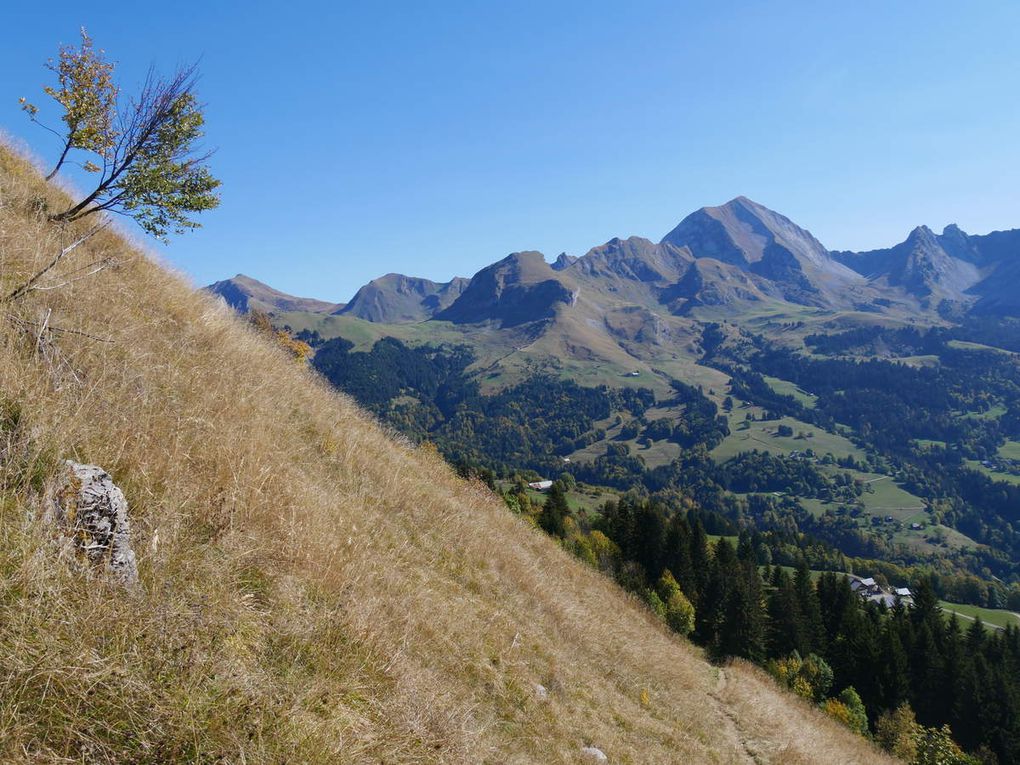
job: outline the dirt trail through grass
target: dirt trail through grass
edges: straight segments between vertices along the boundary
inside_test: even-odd
[[[724,668],[719,667],[716,688],[708,695],[717,707],[724,722],[724,728],[722,732],[727,740],[732,744],[732,750],[735,754],[735,758],[732,762],[743,763],[751,765],[760,765],[764,762],[759,759],[739,727],[739,722],[737,717],[723,699],[727,683],[727,676]]]

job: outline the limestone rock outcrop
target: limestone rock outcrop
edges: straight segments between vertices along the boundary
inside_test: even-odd
[[[68,460],[64,472],[48,503],[47,516],[92,567],[103,567],[113,579],[127,586],[132,586],[138,583],[137,561],[132,545],[127,501],[121,489],[115,485],[111,476],[99,466],[83,464]]]

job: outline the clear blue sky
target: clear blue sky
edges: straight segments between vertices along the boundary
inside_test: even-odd
[[[3,10],[8,33],[0,50],[0,128],[52,159],[55,141],[19,114],[17,97],[37,94],[48,75],[41,64],[83,24],[120,66],[127,85],[151,62],[165,68],[201,57],[201,97],[208,105],[208,144],[219,148],[211,166],[223,182],[221,208],[201,217],[205,228],[153,249],[200,284],[244,272],[291,293],[341,301],[367,280],[391,270],[441,280],[474,272],[515,249],[578,254],[615,236],[640,235],[657,240],[690,211],[743,194],[788,215],[834,249],[864,249],[896,243],[921,222],[939,228],[953,221],[972,233],[1020,226],[1020,2],[884,2],[800,3],[441,2],[425,3],[246,2],[100,3],[11,3]]]

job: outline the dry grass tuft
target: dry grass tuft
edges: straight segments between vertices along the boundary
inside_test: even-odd
[[[35,762],[571,763],[589,742],[607,752],[612,763],[747,762],[746,735],[758,740],[759,762],[880,763],[886,759],[750,669],[732,667],[726,689],[717,691],[717,673],[693,647],[668,635],[640,606],[508,512],[486,491],[457,479],[439,459],[389,438],[346,398],[333,392],[212,299],[197,293],[111,232],[102,232],[65,269],[111,256],[122,265],[60,290],[35,294],[0,313],[0,760]],[[62,565],[33,515],[40,493],[63,457],[103,465],[129,498],[144,592],[132,597]],[[47,224],[43,213],[63,192],[45,185],[29,163],[0,147],[0,271],[5,295],[75,234]],[[45,357],[25,327],[43,316],[59,328]],[[547,701],[534,693],[539,682],[549,690]]]

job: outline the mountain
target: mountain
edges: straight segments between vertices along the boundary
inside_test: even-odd
[[[853,291],[863,286],[864,282],[860,275],[831,257],[827,249],[812,235],[785,217],[744,197],[738,197],[723,206],[703,208],[684,218],[661,242],[688,249],[696,259],[708,258],[738,267],[777,284],[786,300],[795,303],[820,306],[847,305]]]
[[[955,225],[948,225],[939,236],[926,226],[919,226],[910,233],[905,241],[891,248],[862,252],[835,252],[833,257],[867,278],[873,284],[885,284],[922,299],[925,305],[937,306],[944,300],[953,301],[981,313],[1016,315],[1020,312],[1020,301],[1013,297],[1020,285],[1017,281],[1018,270],[1016,264],[1020,259],[1020,230],[997,232],[982,236],[971,236]]]
[[[437,283],[426,279],[391,273],[373,280],[361,287],[349,303],[333,313],[360,318],[371,322],[396,324],[425,321],[442,311],[455,301],[468,285],[468,279],[458,277],[447,283]]]
[[[577,286],[561,271],[554,271],[541,253],[530,251],[515,253],[475,274],[456,300],[446,309],[436,314],[435,318],[457,324],[496,321],[505,329],[534,321],[552,318],[560,306],[573,304],[577,296]]]
[[[631,282],[665,286],[679,279],[694,260],[689,250],[666,243],[657,245],[642,237],[630,237],[626,239],[615,238],[601,246],[594,248],[570,265],[568,271],[594,283],[600,281],[607,282],[609,291],[620,291],[622,283]]]
[[[216,282],[204,288],[208,292],[222,297],[228,305],[242,313],[257,310],[265,312],[303,312],[327,314],[342,308],[343,304],[336,304],[314,299],[297,297],[279,291],[257,280],[242,274],[238,274],[232,278]]]
[[[967,290],[980,280],[979,267],[971,260],[953,256],[942,246],[942,237],[938,237],[926,226],[919,226],[913,230],[904,242],[890,249],[857,253],[839,253],[842,261],[872,281],[883,279],[891,286],[902,288],[909,293],[925,299],[936,298],[965,299]],[[967,240],[954,235],[948,245],[958,253],[971,254]]]
[[[180,762],[184,761],[448,763],[584,761],[584,747],[599,747],[611,762],[686,762],[892,765],[870,743],[744,663],[718,668],[612,581],[534,528],[478,482],[463,481],[430,450],[393,439],[347,397],[331,392],[280,347],[111,232],[104,234],[54,271],[58,278],[96,257],[115,257],[123,264],[59,292],[37,291],[5,309],[19,320],[2,323],[4,472],[0,488],[2,597],[0,687],[15,690],[0,697],[0,762]],[[122,592],[39,519],[41,496],[69,457],[102,466],[125,492],[141,580],[136,591]],[[6,274],[30,274],[52,257],[53,226],[26,204],[0,205]],[[0,184],[13,200],[70,201],[27,163],[0,146]],[[63,332],[23,331],[41,315]]]
[[[830,251],[809,232],[786,217],[744,196],[721,205],[703,208],[687,216],[657,243],[642,237],[614,238],[576,258],[562,252],[550,265],[538,251],[516,252],[466,278],[441,283],[391,273],[362,287],[348,306],[287,318],[290,326],[318,331],[324,339],[346,333],[370,343],[389,334],[420,342],[466,343],[476,350],[480,367],[488,368],[493,384],[515,379],[535,365],[595,374],[601,382],[614,382],[636,370],[661,373],[664,352],[677,364],[695,364],[704,322],[729,321],[758,332],[795,324],[798,335],[877,322],[936,324],[973,315],[1020,315],[1020,230],[973,236],[952,225],[938,235],[925,226],[916,227],[903,242],[890,248],[865,252]],[[356,320],[371,326],[352,326]],[[698,368],[696,374],[714,376]]]
[[[938,235],[926,226],[918,226],[897,246],[864,252],[830,251],[808,231],[780,214],[742,195],[720,206],[705,207],[685,217],[657,244],[643,237],[615,238],[578,258],[562,252],[551,265],[537,252],[517,252],[479,271],[472,279],[457,278],[445,283],[391,273],[365,284],[346,307],[289,296],[242,275],[207,287],[243,312],[250,305],[269,311],[300,311],[356,318],[378,324],[419,323],[434,319],[460,325],[495,323],[506,329],[561,316],[567,308],[591,315],[633,306],[695,318],[700,308],[719,316],[728,312],[738,322],[750,311],[802,312],[803,307],[819,311],[878,314],[896,318],[919,315],[933,321],[971,311],[983,314],[1020,315],[1020,300],[1014,297],[1020,253],[1020,229],[973,236],[950,224]]]
[[[557,271],[563,270],[573,264],[579,258],[569,255],[563,251],[550,266]]]
[[[782,294],[765,280],[731,265],[709,258],[701,258],[696,260],[678,281],[663,293],[662,300],[674,314],[687,314],[699,307],[728,307],[737,312],[742,305],[782,299]]]

